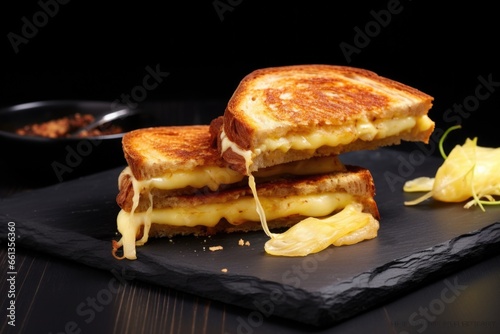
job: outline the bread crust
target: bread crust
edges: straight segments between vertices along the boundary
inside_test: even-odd
[[[182,170],[190,170],[200,166],[225,166],[226,164],[212,143],[212,136],[210,132],[209,125],[192,125],[190,126],[172,126],[143,128],[126,133],[122,139],[122,147],[126,161],[136,179],[141,180],[162,176],[166,173],[171,173]]]
[[[223,219],[213,227],[202,226],[200,225],[191,227],[181,226],[176,226],[152,223],[149,232],[149,237],[154,238],[161,238],[166,237],[170,238],[181,235],[208,236],[223,233],[249,232],[262,230],[262,226],[260,221],[246,221],[238,225],[232,224]],[[271,220],[267,222],[269,230],[277,230],[289,228],[307,217],[298,215],[280,219]],[[377,225],[369,227],[378,231],[379,223],[379,212],[376,204],[374,200],[369,198],[358,198],[357,201],[363,205],[363,212],[372,214],[376,221],[372,223]],[[368,238],[365,233],[358,233],[360,234],[356,241],[350,239],[350,243],[355,243]],[[140,231],[138,237],[142,237],[142,231]],[[337,242],[341,243],[342,239]]]
[[[245,150],[253,151],[262,144],[266,138],[285,138],[290,135],[314,133],[318,129],[328,129],[343,128],[346,123],[354,124],[358,121],[371,122],[409,116],[425,116],[432,106],[433,97],[405,84],[380,76],[371,71],[354,67],[314,64],[265,68],[254,71],[242,79],[225,108],[222,129],[229,140]],[[371,141],[356,140],[353,144],[342,145],[336,148],[318,150],[319,155],[326,151],[336,154],[359,149],[372,149],[377,147],[398,144],[403,140],[427,142],[434,128],[420,131],[414,130],[398,135]],[[317,155],[309,152],[287,152],[288,157],[269,156],[255,157],[251,170],[299,159],[303,159]],[[223,158],[236,170],[246,174],[245,162],[242,157],[229,149],[223,153]]]
[[[331,192],[337,192],[348,193],[366,205],[366,210],[371,213],[377,220],[380,216],[374,199],[375,193],[375,185],[370,171],[364,168],[356,166],[346,166],[347,171],[337,172],[304,177],[288,176],[265,181],[257,184],[257,192],[259,197],[279,197],[316,194]],[[184,207],[195,207],[199,205],[215,203],[226,203],[244,197],[252,198],[253,194],[246,181],[242,181],[238,185],[212,192],[208,189],[189,189],[184,192],[174,192],[155,189],[151,190],[153,197],[153,209]],[[128,175],[121,179],[120,189],[117,198],[117,204],[124,210],[128,212],[132,210],[133,197],[134,193],[132,182]],[[138,206],[135,212],[146,212],[150,206],[148,192],[140,193]]]
[[[308,159],[313,157],[317,157],[335,155],[339,155],[343,153],[361,150],[374,150],[384,146],[397,145],[404,141],[413,141],[417,140],[422,142],[427,143],[435,127],[432,127],[427,130],[416,135],[409,133],[404,133],[400,135],[388,137],[381,139],[369,141],[356,141],[346,145],[340,145],[333,147],[327,146],[323,146],[314,151],[308,150],[294,150],[292,149],[285,154],[279,151],[266,152],[254,158],[253,163],[250,167],[250,171],[254,172],[260,169],[279,164],[294,161]],[[236,153],[230,148],[222,153],[222,157],[231,168],[243,174],[247,174],[245,159],[240,154]],[[219,150],[222,149],[218,140]]]

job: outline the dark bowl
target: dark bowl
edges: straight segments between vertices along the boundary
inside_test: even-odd
[[[110,102],[92,101],[40,101],[11,106],[0,110],[0,166],[4,178],[14,174],[25,183],[35,186],[42,186],[62,182],[93,173],[125,165],[121,142],[124,133],[134,129],[149,126],[150,122],[146,116],[140,112],[128,117],[110,122],[122,129],[121,133],[80,138],[51,138],[16,134],[16,130],[28,124],[39,123],[57,119],[77,113],[99,115],[123,108],[128,108],[124,105],[117,105]]]

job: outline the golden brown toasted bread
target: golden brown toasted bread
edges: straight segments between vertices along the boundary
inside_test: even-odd
[[[145,219],[149,211],[152,226],[157,225],[148,236],[171,236],[176,235],[175,231],[183,231],[182,234],[195,234],[199,235],[217,232],[258,230],[263,229],[256,211],[252,192],[244,182],[236,186],[213,192],[202,189],[192,194],[180,194],[174,195],[170,192],[157,189],[152,192],[152,198],[147,194],[141,194],[139,204],[134,213],[137,219]],[[362,204],[365,212],[371,213],[376,220],[380,218],[378,208],[374,200],[375,188],[371,173],[366,169],[355,166],[347,166],[346,171],[308,176],[288,176],[267,180],[258,185],[257,192],[268,216],[271,228],[288,226],[307,216],[326,216],[342,209],[347,203],[355,201]],[[120,203],[124,212],[130,213],[133,193],[131,180],[124,180],[121,190],[125,199]],[[300,206],[308,201],[318,201],[310,205],[323,206],[314,209],[310,212],[305,209],[310,207],[306,205]],[[205,217],[200,224],[196,222]],[[186,231],[186,227],[194,228]],[[316,209],[319,214],[315,214]]]
[[[251,151],[251,160],[250,171],[290,161],[365,149],[372,149],[382,146],[398,144],[403,140],[427,142],[435,124],[426,116],[432,105],[432,97],[414,88],[378,75],[368,70],[342,66],[320,65],[297,65],[260,69],[248,74],[239,84],[228,103],[223,118],[212,122],[211,133],[219,133],[218,144],[225,160],[242,173],[246,173],[245,160],[242,156],[240,150]]]
[[[135,258],[135,245],[143,245],[149,237],[173,236],[180,234],[206,235],[211,233],[262,230],[263,226],[257,211],[254,195],[249,185],[248,177],[228,167],[211,141],[212,137],[208,125],[200,126],[164,127],[140,129],[126,134],[123,139],[123,149],[128,165],[119,176],[119,190],[116,200],[121,209],[117,219],[117,225],[122,237],[116,244],[115,250],[122,247],[126,258]],[[337,155],[292,162],[264,168],[255,173],[257,193],[269,222],[267,227],[274,228],[291,226],[303,218],[311,216],[322,217],[338,211],[351,202],[360,202],[365,210],[379,220],[379,213],[374,198],[374,183],[369,171],[360,167],[344,166]],[[353,242],[375,237],[378,226],[378,221],[365,230],[352,235],[348,238]]]
[[[139,180],[149,179],[169,173],[173,173],[184,170],[191,170],[201,166],[223,166],[226,164],[221,159],[219,154],[212,144],[212,139],[208,125],[192,125],[188,126],[180,126],[158,127],[145,128],[132,131],[125,134],[122,139],[122,145],[125,158],[134,176]]]
[[[117,198],[117,202],[122,208],[126,208],[130,211],[134,194],[134,180],[137,191],[141,193],[141,199],[151,193],[155,197],[159,192],[163,196],[191,195],[205,191],[215,191],[222,187],[248,184],[246,176],[232,169],[221,157],[213,142],[213,137],[210,133],[208,125],[191,126],[158,127],[138,129],[125,134],[122,140],[123,151],[128,165],[121,173],[119,179],[119,192]],[[292,162],[260,170],[255,175],[259,181],[284,174],[305,175],[316,174],[337,171],[344,171],[345,167],[337,156],[313,158],[312,160]]]
[[[258,184],[257,191],[259,198],[272,197],[276,198],[336,192],[349,194],[359,199],[373,198],[375,194],[375,188],[371,174],[367,169],[355,166],[347,166],[343,171],[312,175],[288,175],[261,180]],[[146,212],[151,206],[149,194],[153,194],[153,209],[162,209],[178,207],[195,207],[200,205],[209,204],[229,203],[234,200],[244,197],[252,198],[252,193],[245,180],[226,188],[222,188],[216,191],[211,191],[207,189],[196,189],[192,188],[188,191],[181,190],[175,191],[156,189],[152,189],[148,192],[141,192],[138,205],[135,212]],[[122,178],[117,202],[121,208],[128,212],[132,210],[134,191],[131,176]],[[379,218],[378,210],[370,205],[367,209],[375,218]]]

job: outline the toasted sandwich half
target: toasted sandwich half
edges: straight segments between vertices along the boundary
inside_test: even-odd
[[[214,132],[219,131],[219,148],[225,160],[235,169],[245,174],[262,168],[292,161],[359,150],[373,149],[383,146],[398,144],[402,141],[416,141],[427,142],[434,129],[434,123],[427,115],[433,101],[432,97],[414,88],[378,75],[370,71],[353,67],[322,65],[298,65],[259,69],[244,77],[229,100],[222,119],[213,123]]]
[[[208,125],[146,128],[129,132],[122,139],[124,154],[128,164],[119,176],[117,202],[121,209],[117,218],[117,227],[122,238],[113,245],[115,257],[136,259],[136,246],[145,244],[149,237],[171,237],[177,235],[205,235],[264,229],[256,207],[252,191],[248,186],[248,176],[229,168],[218,152]],[[254,174],[259,198],[267,218],[266,228],[275,229],[289,227],[305,217],[325,217],[339,211],[351,203],[360,203],[363,212],[371,214],[374,218],[370,223],[345,235],[336,241],[336,245],[349,244],[377,237],[379,213],[374,197],[375,189],[372,177],[368,170],[353,166],[344,166],[336,155],[289,163],[261,170]],[[123,255],[117,256],[121,247]]]

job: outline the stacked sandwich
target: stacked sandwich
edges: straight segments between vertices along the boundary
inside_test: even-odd
[[[123,149],[128,165],[120,175],[117,202],[121,209],[117,219],[121,239],[113,244],[115,257],[136,259],[136,246],[145,244],[149,237],[171,237],[177,235],[198,235],[263,230],[270,238],[265,247],[268,254],[291,256],[302,256],[319,251],[327,247],[354,244],[377,236],[380,218],[375,199],[375,188],[372,176],[367,169],[343,164],[338,156],[345,152],[370,149],[397,144],[403,140],[428,142],[435,125],[427,115],[432,105],[432,97],[418,90],[366,70],[349,67],[324,65],[299,65],[261,69],[253,72],[242,80],[229,101],[223,115],[204,125],[146,128],[127,133],[123,138]],[[121,247],[123,255],[117,256]]]

